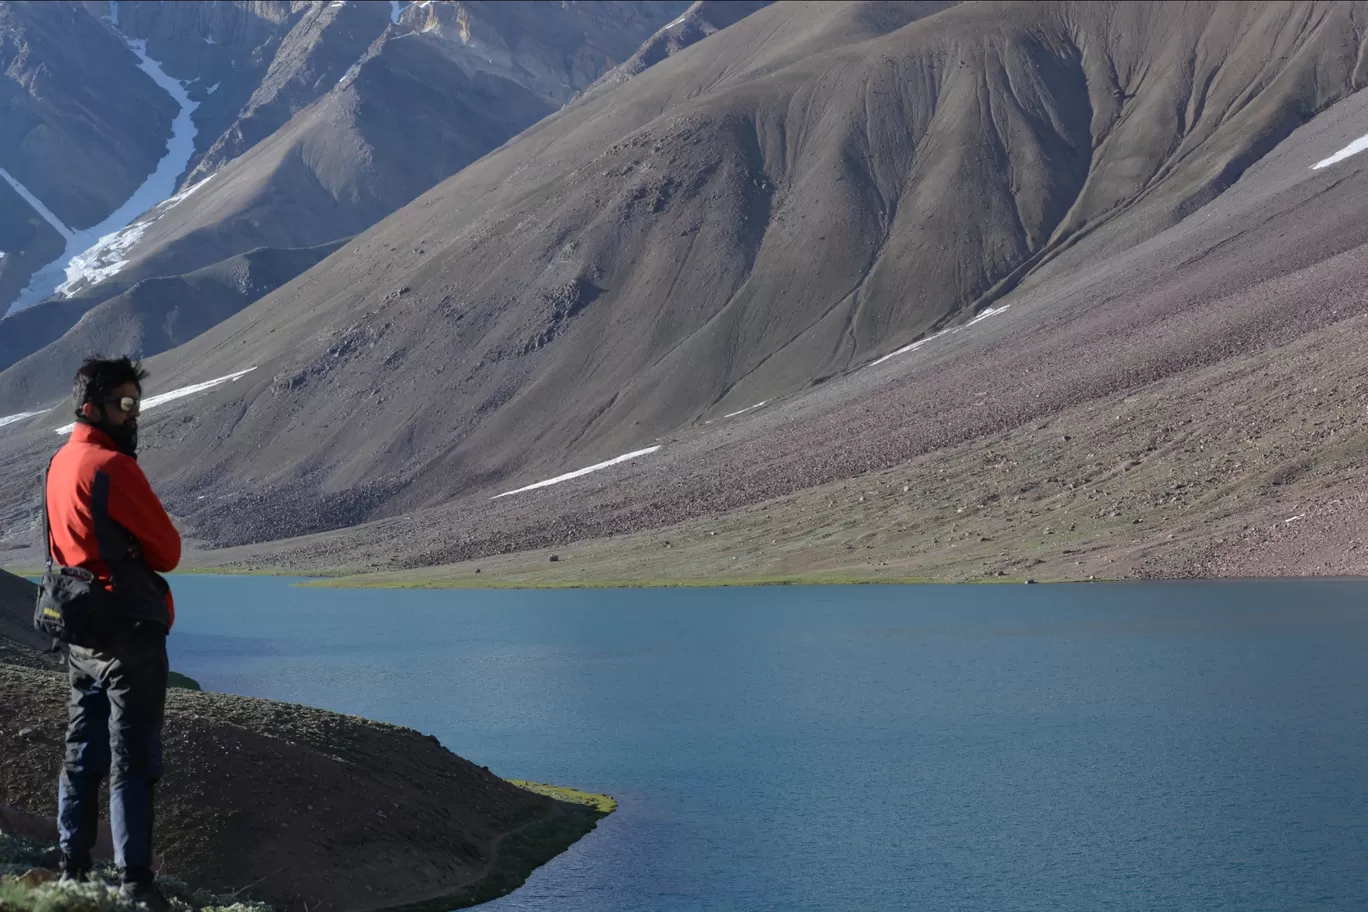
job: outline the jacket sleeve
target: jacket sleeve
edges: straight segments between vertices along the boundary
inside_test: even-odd
[[[175,569],[181,557],[181,538],[138,464],[132,458],[124,457],[112,461],[107,468],[111,478],[108,510],[110,518],[131,533],[140,542],[147,565],[155,572],[164,573]]]

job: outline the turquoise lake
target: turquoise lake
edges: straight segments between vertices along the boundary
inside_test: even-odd
[[[173,666],[215,690],[303,703],[414,727],[500,774],[614,794],[621,810],[512,895],[481,908],[565,912],[869,910],[1080,910],[1368,910],[1368,582],[1336,581],[584,591],[379,591],[308,589],[270,578],[174,577],[179,621],[170,642]]]

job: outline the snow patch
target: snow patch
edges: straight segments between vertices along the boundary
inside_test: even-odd
[[[663,29],[669,29],[684,22],[688,15],[687,11],[668,24]]]
[[[4,427],[11,424],[33,417],[43,414],[50,410],[43,410],[39,411],[24,412],[8,416],[0,417],[0,427]]]
[[[659,445],[631,452],[607,461],[510,491],[495,496],[490,499],[498,499],[504,497],[550,486],[586,475],[638,457],[648,455],[656,452],[662,448]]]
[[[109,0],[109,14],[107,17],[110,22],[117,28],[119,25],[119,17],[117,4],[116,0]]]
[[[0,176],[55,230],[66,240],[71,241],[74,233],[53,213],[49,210],[30,192],[4,168],[0,168]]]
[[[220,87],[221,83],[216,83],[206,89],[206,94],[212,94]]]
[[[339,85],[349,81],[352,77],[358,73],[360,68],[366,60],[366,54],[364,53],[357,60],[343,75],[338,81]]]
[[[162,214],[195,193],[213,178],[213,173],[202,180],[193,184],[154,207],[151,212]]]
[[[767,404],[771,400],[766,400],[745,408],[730,413],[723,416],[723,418],[731,418],[762,407]]]
[[[391,10],[391,22],[395,24],[399,23],[403,7],[401,0],[390,0]]]
[[[1010,305],[1003,305],[1002,307],[996,308],[988,308],[976,316],[965,325],[965,327],[972,326],[990,317],[1001,313],[1009,309]]]
[[[1311,170],[1319,170],[1331,166],[1352,156],[1368,150],[1368,134],[1356,140],[1333,155],[1314,164]]]
[[[872,362],[870,366],[875,366],[889,360],[894,357],[916,350],[931,341],[944,335],[948,334],[952,330],[947,330],[932,335],[905,346]]]
[[[129,263],[125,256],[141,239],[153,222],[158,220],[179,203],[197,191],[215,175],[211,175],[157,205],[128,227],[101,237],[88,249],[72,258],[66,269],[67,279],[56,287],[55,293],[67,295],[81,288],[96,284],[116,274]]]
[[[140,411],[144,412],[157,406],[203,392],[229,382],[234,382],[249,373],[255,370],[255,366],[238,372],[211,380],[177,389],[172,391],[147,398],[142,401]],[[60,435],[69,434],[75,427],[74,422],[57,429],[56,433]]]
[[[210,36],[206,36],[203,40],[206,45],[212,45],[216,44],[211,34]]]
[[[124,204],[98,225],[67,235],[66,249],[58,259],[39,270],[6,312],[12,313],[37,303],[55,293],[68,294],[73,290],[112,276],[127,264],[123,257],[145,230],[147,222],[135,227],[134,220],[171,197],[178,177],[192,158],[197,130],[191,116],[199,104],[190,99],[183,83],[165,74],[157,62],[146,54],[146,41],[125,38],[126,43],[139,59],[141,68],[178,103],[180,110],[174,121],[166,152],[154,171]],[[111,21],[117,25],[117,7],[111,2]],[[124,235],[125,228],[134,233]]]
[[[953,334],[1009,309],[1011,305],[1004,305],[997,308],[988,308],[960,327],[955,327],[944,330],[905,346],[870,363],[870,367],[876,366],[895,357],[918,349],[928,343],[943,336]]]
[[[95,284],[116,274],[128,264],[125,254],[140,240],[148,227],[147,223],[140,223],[100,238],[93,246],[72,258],[65,268],[67,279],[54,289],[54,293],[66,296],[73,290]]]

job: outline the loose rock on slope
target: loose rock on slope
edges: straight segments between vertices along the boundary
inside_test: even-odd
[[[1366,7],[1353,4],[1169,5],[821,4],[769,6],[646,70],[617,88],[561,111],[423,196],[288,288],[289,308],[269,297],[155,364],[174,383],[260,364],[253,381],[199,412],[195,431],[169,440],[164,460],[175,491],[198,494],[212,471],[214,494],[251,493],[238,516],[245,531],[255,504],[276,504],[299,534],[405,512],[493,488],[496,481],[547,477],[651,444],[697,421],[802,390],[969,316],[1041,270],[1105,255],[1161,231],[1227,187],[1278,140],[1358,84],[1360,47],[1351,36]],[[527,345],[547,331],[540,302],[570,281],[600,291],[544,345]],[[244,540],[185,500],[194,520],[213,524],[224,543]]]

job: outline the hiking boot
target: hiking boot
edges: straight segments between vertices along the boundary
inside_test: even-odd
[[[57,867],[60,877],[60,882],[66,883],[84,881],[90,873],[91,866],[88,860],[74,859],[63,855],[60,859]]]
[[[140,905],[150,912],[171,912],[170,902],[155,884],[150,882],[125,883],[120,887],[119,896],[122,902]]]

